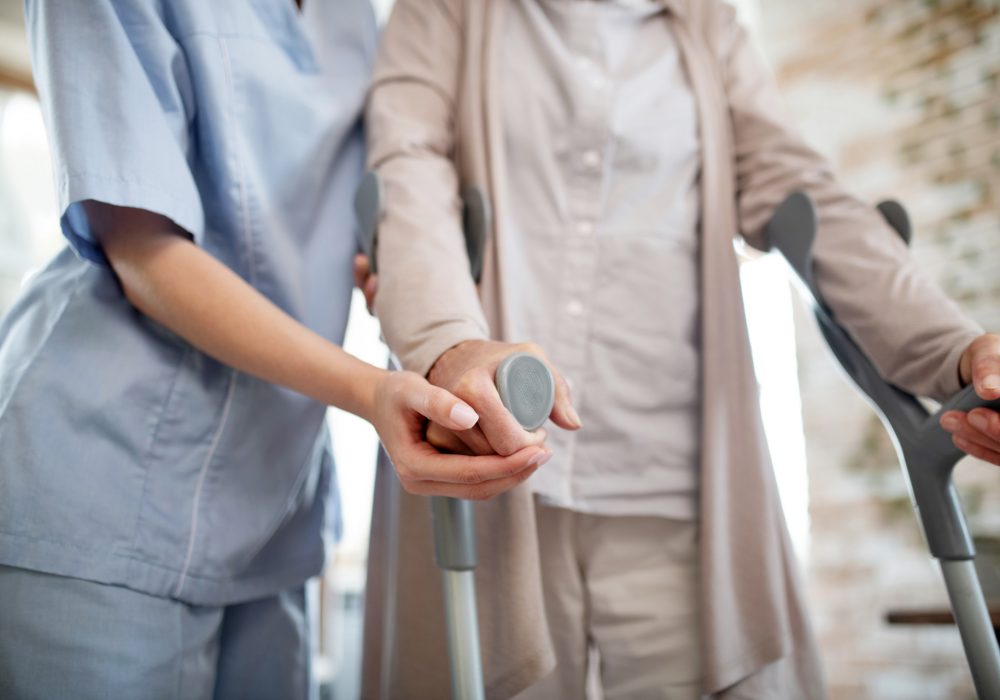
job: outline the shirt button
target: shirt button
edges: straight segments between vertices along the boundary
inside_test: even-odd
[[[585,237],[592,235],[594,231],[594,226],[592,222],[588,221],[579,221],[576,226],[576,231],[578,235]]]
[[[566,306],[566,310],[568,314],[575,317],[579,317],[583,314],[585,309],[583,304],[577,300],[571,300]]]
[[[599,89],[605,86],[606,80],[600,67],[593,61],[587,58],[581,57],[578,61],[578,65],[588,80],[594,87]]]
[[[601,164],[601,156],[599,152],[595,150],[587,150],[581,154],[581,163],[587,168],[591,170],[595,170],[599,168]]]

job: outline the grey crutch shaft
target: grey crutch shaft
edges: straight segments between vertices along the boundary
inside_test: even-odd
[[[446,629],[453,697],[457,700],[483,700],[484,692],[478,629],[474,571],[477,561],[474,513],[472,501],[437,496],[430,499],[436,564],[442,570]]]
[[[456,700],[482,700],[484,692],[478,629],[474,572],[477,562],[474,507],[471,501],[442,497],[432,497],[431,504],[436,563],[442,570],[446,619],[453,695]],[[551,412],[554,401],[554,379],[545,364],[531,354],[517,353],[506,358],[497,369],[496,382],[498,392],[505,406],[525,429],[534,430],[543,423]]]
[[[442,569],[447,632],[453,695],[458,700],[482,700],[484,692],[478,629],[474,574],[477,563],[474,508],[470,501],[434,496],[430,501],[436,564]],[[541,426],[551,412],[554,400],[554,380],[547,367],[536,357],[519,352],[505,359],[497,369],[496,381],[498,392],[505,406],[525,429],[533,430]],[[463,230],[472,278],[478,284],[483,270],[487,236],[491,220],[490,204],[483,191],[475,186],[463,189]],[[378,229],[382,217],[384,193],[377,172],[368,172],[356,192],[354,204],[358,222],[359,249],[367,255],[372,271],[377,272]]]
[[[998,650],[996,636],[976,572],[973,559],[956,561],[942,560],[940,564],[953,612],[961,637],[978,697],[984,699],[1000,699],[1000,654]]]
[[[963,456],[939,424],[940,415],[949,409],[966,411],[979,407],[1000,408],[1000,401],[983,401],[970,386],[950,399],[933,415],[914,397],[889,384],[880,374],[871,361],[838,322],[824,301],[813,274],[812,244],[816,234],[816,216],[811,199],[803,192],[794,192],[779,206],[766,228],[767,242],[782,253],[800,281],[812,303],[815,317],[831,350],[852,382],[868,400],[894,441],[899,460],[909,484],[915,508],[932,555],[939,560],[953,611],[978,695],[981,699],[1000,699],[1000,653],[974,565],[975,551],[952,475],[955,465]],[[879,204],[879,211],[907,244],[911,237],[908,216],[902,206],[894,202]]]

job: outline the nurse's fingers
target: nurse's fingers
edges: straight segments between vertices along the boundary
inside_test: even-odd
[[[479,501],[496,496],[522,483],[552,456],[551,452],[534,447],[529,447],[508,457],[467,457],[456,455],[425,455],[426,459],[418,461],[422,469],[414,469],[415,463],[401,471],[398,463],[396,469],[404,489],[411,493],[427,496],[449,496],[453,498],[463,498]],[[427,475],[424,479],[416,476],[418,470]],[[482,478],[491,474],[495,478]],[[440,478],[431,474],[437,474],[445,478]]]
[[[493,456],[470,456],[442,454],[425,442],[420,442],[398,450],[394,457],[394,466],[405,489],[422,488],[417,485],[421,482],[436,482],[440,485],[463,486],[469,488],[482,485],[490,481],[503,480],[509,481],[519,475],[528,478],[522,472],[534,469],[548,461],[552,454],[548,449],[529,447],[507,457]],[[456,489],[448,488],[434,495],[451,495]]]
[[[432,385],[414,373],[412,380],[407,382],[404,388],[403,399],[407,407],[429,420],[451,430],[467,430],[475,426],[479,419],[479,415],[471,406],[440,387]]]
[[[489,499],[501,494],[521,484],[535,472],[540,464],[524,470],[515,476],[504,479],[495,480],[472,486],[461,486],[452,484],[436,482],[413,482],[407,490],[415,494],[433,496],[442,496],[480,501]]]

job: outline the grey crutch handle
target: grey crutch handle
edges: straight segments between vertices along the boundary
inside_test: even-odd
[[[948,560],[973,559],[975,551],[952,479],[953,468],[963,455],[939,424],[940,415],[947,410],[968,410],[979,407],[1000,408],[1000,401],[986,401],[977,396],[970,386],[954,396],[932,415],[916,398],[885,381],[868,357],[835,318],[825,301],[815,281],[812,252],[817,223],[813,202],[804,192],[793,192],[776,210],[766,227],[765,234],[768,245],[782,253],[804,287],[822,333],[833,353],[851,380],[863,393],[895,439],[910,483],[912,496],[931,552],[937,558]],[[878,209],[905,242],[910,240],[910,225],[905,210],[896,202],[884,202]]]
[[[358,225],[358,248],[368,258],[371,271],[377,274],[377,253],[378,229],[383,213],[384,192],[382,183],[376,172],[368,171],[363,178],[354,196],[354,207]],[[487,235],[491,219],[491,211],[488,199],[479,188],[470,186],[462,190],[462,204],[463,230],[467,254],[470,265],[470,274],[477,285],[481,280]]]
[[[555,388],[553,376],[547,366],[536,356],[526,353],[515,353],[503,359],[496,372],[496,385],[502,402],[522,427],[528,430],[535,430],[545,422],[553,409]],[[467,500],[441,497],[433,497],[431,501],[436,563],[440,568],[454,571],[473,570],[477,564],[473,502]]]

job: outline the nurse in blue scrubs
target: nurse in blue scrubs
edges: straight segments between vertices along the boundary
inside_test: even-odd
[[[484,498],[521,483],[549,454],[535,444],[507,458],[440,455],[423,440],[427,418],[451,429],[470,428],[478,418],[469,406],[412,374],[384,372],[340,350],[352,288],[353,222],[349,204],[364,163],[359,119],[377,32],[367,0],[202,0],[27,0],[27,15],[36,80],[52,145],[62,229],[70,245],[28,284],[0,326],[0,698],[305,698],[312,692],[303,584],[323,567],[323,534],[337,527],[335,473],[323,419],[328,405],[341,407],[374,423],[407,488],[418,493]]]

